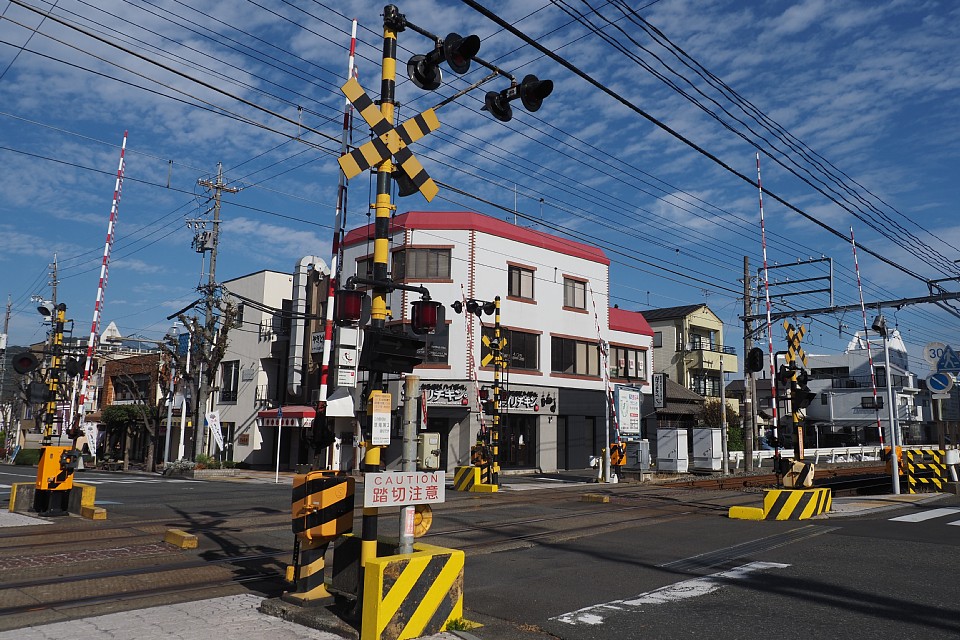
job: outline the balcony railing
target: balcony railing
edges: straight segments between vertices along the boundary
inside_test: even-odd
[[[848,377],[835,378],[831,379],[831,387],[837,389],[841,388],[854,389],[868,389],[872,387],[870,376],[846,376]],[[910,376],[894,375],[892,378],[892,386],[896,388],[911,388],[915,386]],[[875,381],[877,388],[886,388],[886,376],[878,376]]]

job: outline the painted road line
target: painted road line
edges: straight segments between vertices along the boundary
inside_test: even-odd
[[[550,619],[573,625],[599,625],[603,623],[605,613],[622,611],[647,605],[667,604],[712,593],[732,580],[745,579],[751,572],[768,569],[789,567],[789,564],[766,562],[752,562],[745,565],[729,570],[680,582],[640,594],[630,599],[618,600],[583,608],[576,611],[556,616]]]
[[[956,514],[960,512],[960,508],[938,508],[898,517],[890,518],[891,521],[910,522],[919,522],[927,520]]]

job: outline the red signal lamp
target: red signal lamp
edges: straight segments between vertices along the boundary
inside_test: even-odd
[[[335,297],[335,309],[334,318],[336,323],[341,324],[356,323],[361,319],[364,293],[361,291],[349,289],[344,289],[336,292]]]
[[[433,300],[419,300],[412,303],[411,323],[412,329],[415,334],[425,334],[433,332],[436,328],[438,323],[438,313],[441,303]]]

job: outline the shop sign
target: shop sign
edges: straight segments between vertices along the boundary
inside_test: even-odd
[[[425,398],[428,405],[448,405],[465,406],[469,404],[469,399],[467,393],[467,385],[462,383],[424,383],[420,385],[422,393]]]

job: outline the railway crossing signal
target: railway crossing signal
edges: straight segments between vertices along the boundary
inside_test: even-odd
[[[340,89],[372,129],[376,137],[353,151],[339,158],[339,163],[347,179],[351,179],[364,171],[394,157],[401,173],[429,202],[438,194],[438,188],[409,148],[411,144],[441,126],[434,109],[429,109],[409,119],[396,129],[385,119],[373,100],[369,97],[355,78],[351,78]]]
[[[492,362],[499,361],[502,365],[502,354],[507,345],[507,339],[501,335],[498,343],[487,335],[482,335],[482,344],[489,350],[481,359],[481,366],[486,367]]]
[[[804,351],[801,345],[801,341],[805,334],[805,328],[801,325],[799,329],[795,329],[789,321],[784,321],[783,326],[787,334],[787,339],[788,347],[786,355],[786,362],[793,363],[798,357],[805,368],[807,365],[807,359]]]

